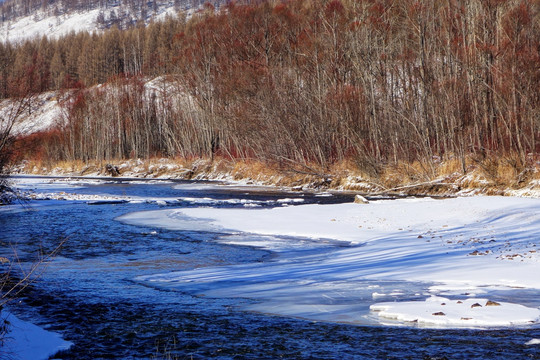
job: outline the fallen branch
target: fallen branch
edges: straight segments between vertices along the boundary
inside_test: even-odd
[[[389,192],[393,192],[408,189],[412,189],[420,187],[429,185],[446,186],[453,186],[456,184],[446,183],[442,182],[442,180],[434,180],[432,181],[431,181],[419,183],[409,185],[401,186],[384,190],[384,191],[372,194],[370,194],[371,196],[388,194]]]

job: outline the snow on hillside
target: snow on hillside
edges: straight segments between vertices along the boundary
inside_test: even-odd
[[[62,92],[50,91],[38,95],[31,100],[31,105],[29,109],[23,113],[15,123],[12,130],[12,134],[17,135],[29,135],[40,132],[49,130],[57,125],[62,125],[65,121],[64,110],[62,106]],[[169,97],[174,90],[178,96],[178,92],[163,76],[148,80],[145,84],[146,95],[149,100],[152,96],[163,97]],[[0,100],[0,130],[4,129],[7,124],[4,123],[4,119],[9,119],[14,105],[11,99]],[[193,98],[185,94],[175,97],[178,106],[182,106],[185,108],[194,109],[196,105]],[[95,88],[100,88],[108,85],[99,85]]]
[[[3,24],[0,30],[0,40],[6,42],[11,42],[18,43],[28,39],[45,36],[56,38],[74,31],[77,32],[98,30],[96,20],[100,10],[94,9],[89,11],[74,13],[69,15],[55,16],[45,16],[41,17],[37,14],[20,18],[16,21]]]
[[[59,105],[58,92],[46,92],[32,99],[31,105],[28,110],[23,112],[19,119],[14,124],[12,131],[13,135],[28,135],[50,129],[56,125],[62,118],[62,107]],[[12,100],[6,99],[0,102],[0,118],[7,118],[13,106]],[[1,122],[0,123],[0,130],[6,125]]]
[[[47,14],[41,11],[39,11],[32,15],[19,18],[17,20],[0,23],[0,42],[6,42],[19,43],[32,38],[47,36],[51,38],[58,38],[72,32],[97,31],[101,31],[101,27],[98,22],[98,16],[104,9],[97,8],[91,10],[74,12],[57,16]],[[147,17],[146,22],[153,20],[162,20],[167,16],[174,16],[178,13],[172,4],[167,4],[162,6],[154,13]],[[108,7],[106,14],[116,11],[118,13],[124,13],[120,6]],[[189,13],[187,7],[185,10]]]

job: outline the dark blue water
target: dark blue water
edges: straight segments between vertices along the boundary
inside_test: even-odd
[[[60,333],[75,344],[70,350],[55,356],[61,359],[145,359],[201,359],[210,358],[235,359],[540,359],[540,347],[524,345],[533,338],[540,338],[540,329],[480,330],[432,330],[399,327],[364,326],[324,323],[246,312],[238,308],[252,299],[214,299],[148,287],[133,281],[137,276],[207,266],[266,261],[272,256],[268,252],[247,247],[216,244],[214,240],[219,234],[171,231],[125,225],[113,219],[129,212],[164,208],[154,203],[130,203],[91,205],[85,202],[47,200],[29,202],[24,211],[0,211],[0,256],[10,256],[13,247],[24,264],[29,264],[64,241],[62,248],[38,280],[23,292],[19,303],[11,305],[11,310],[21,317]],[[317,197],[313,194],[266,192],[224,189],[175,189],[172,184],[138,184],[119,182],[91,186],[76,190],[77,193],[153,197],[209,197],[215,199],[246,199],[269,202],[263,206],[278,206],[271,201],[283,198],[303,198],[305,203],[350,201],[350,196]],[[187,201],[174,206],[196,206]],[[232,204],[219,204],[215,206],[241,206]]]

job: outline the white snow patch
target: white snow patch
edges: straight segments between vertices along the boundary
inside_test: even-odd
[[[69,349],[74,343],[63,340],[59,334],[47,331],[31,323],[21,320],[14,315],[5,310],[2,310],[0,318],[9,322],[9,329],[4,340],[3,347],[0,343],[0,353],[10,359],[19,360],[34,360],[47,359],[60,351]]]
[[[441,297],[432,296],[424,301],[392,302],[378,303],[370,306],[371,311],[375,312],[381,318],[430,326],[445,327],[498,327],[528,325],[540,321],[540,310],[516,304],[502,302],[495,306],[489,306],[488,299],[469,298],[458,300],[452,300]]]
[[[58,93],[54,92],[45,92],[32,99],[29,111],[24,111],[14,124],[12,131],[13,135],[26,135],[50,129],[57,124],[61,124],[62,118],[62,109],[58,102]],[[9,118],[9,112],[12,111],[12,100],[8,99],[0,101],[0,118]],[[1,122],[0,127],[2,127]]]
[[[513,292],[521,288],[540,289],[540,257],[537,251],[540,246],[540,199],[493,197],[469,197],[443,200],[415,199],[373,201],[369,204],[307,205],[262,209],[187,208],[134,213],[122,216],[119,220],[132,224],[180,230],[206,231],[235,234],[230,243],[250,244],[278,252],[279,256],[272,262],[207,268],[146,276],[137,280],[155,285],[183,289],[189,286],[197,293],[215,296],[247,297],[260,300],[260,304],[248,308],[257,311],[295,316],[291,309],[298,309],[298,316],[318,320],[364,323],[370,309],[359,310],[350,298],[372,299],[379,294],[391,294],[399,300],[411,299],[413,294],[426,293],[431,287],[431,293],[448,292],[474,299],[476,295],[489,296],[493,289]],[[470,326],[505,326],[528,323],[532,318],[508,320],[505,309],[524,310],[517,304],[506,304],[497,310],[484,310],[485,316]],[[375,294],[370,286],[393,281],[408,282],[410,290],[404,293],[395,287],[378,289]],[[285,245],[287,238],[311,239],[298,247]],[[440,320],[433,326],[462,326],[461,322]],[[323,251],[299,252],[298,249],[316,249],[318,243]],[[328,297],[348,300],[344,304],[337,300],[328,305]]]
[[[124,12],[123,6],[109,5],[107,9],[97,8],[86,10],[74,11],[56,16],[40,10],[35,12],[31,15],[4,22],[0,26],[0,41],[7,42],[19,43],[29,39],[38,38],[45,36],[55,39],[67,35],[72,32],[101,32],[100,25],[96,22],[100,11],[106,10],[106,15],[113,10],[120,14]],[[172,2],[158,5],[157,13],[149,12],[150,13],[145,20],[146,24],[152,21],[162,21],[169,17],[173,17],[179,15]],[[196,8],[189,8],[188,4],[185,13],[188,18],[193,14]]]
[[[92,9],[94,10],[74,12],[68,15],[52,16],[36,14],[19,18],[17,20],[4,23],[0,28],[0,41],[17,43],[28,39],[37,38],[46,35],[51,38],[57,38],[68,34],[72,32],[94,31],[98,29],[96,22],[100,9]]]
[[[278,199],[277,202],[280,203],[284,204],[295,203],[300,203],[304,202],[304,199],[298,198],[293,199],[289,198],[284,198],[282,199]]]

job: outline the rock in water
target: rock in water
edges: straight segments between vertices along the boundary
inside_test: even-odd
[[[360,195],[356,195],[354,201],[354,203],[361,204],[367,204],[370,202],[367,199]]]
[[[116,177],[120,175],[120,171],[118,167],[114,165],[110,164],[106,164],[105,169],[107,173],[114,177]]]

